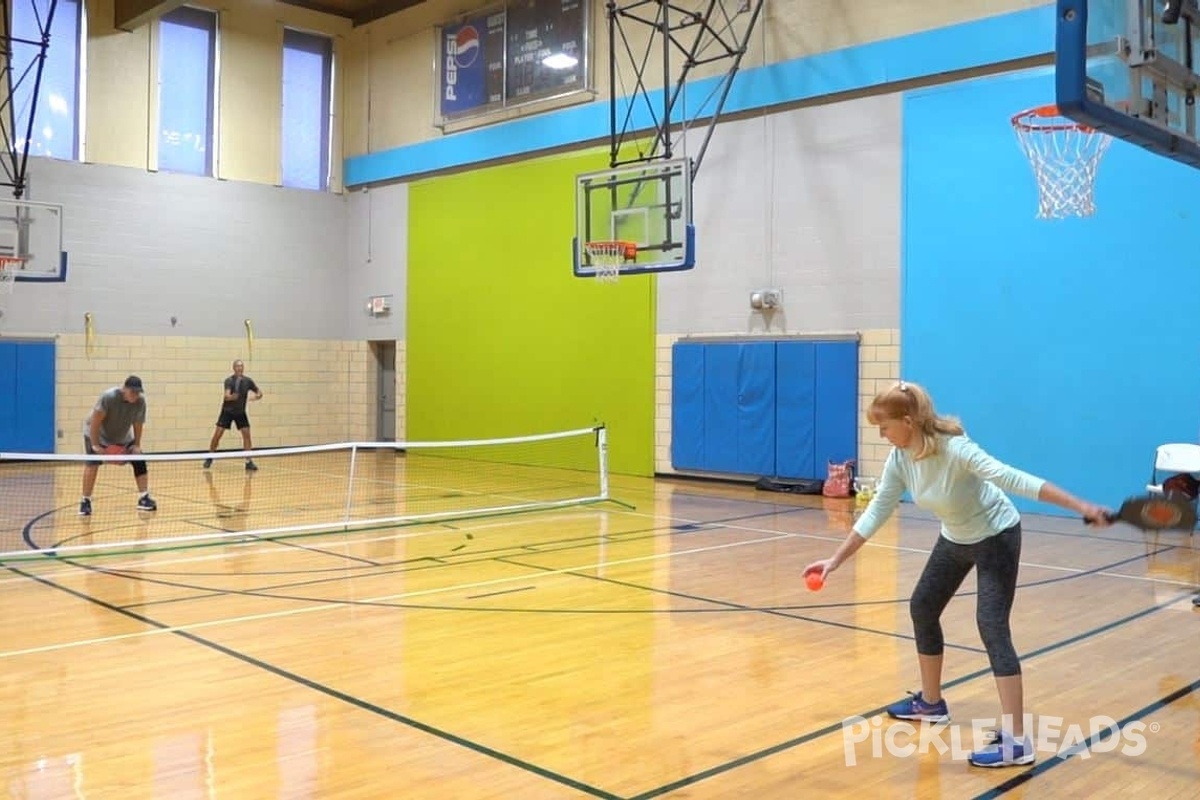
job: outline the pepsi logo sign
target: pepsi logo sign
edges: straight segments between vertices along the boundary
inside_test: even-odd
[[[457,100],[457,84],[458,70],[471,67],[478,59],[481,45],[478,31],[474,26],[464,25],[456,31],[446,33],[445,44],[446,58],[445,56],[444,99],[449,101]]]

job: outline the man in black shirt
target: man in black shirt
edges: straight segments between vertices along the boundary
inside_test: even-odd
[[[250,425],[246,412],[246,404],[248,400],[260,400],[263,394],[252,378],[244,375],[244,363],[239,359],[233,362],[233,374],[224,380],[223,402],[210,445],[210,453],[216,450],[224,433],[235,423],[242,437],[244,451],[252,450]],[[245,468],[250,471],[258,470],[252,459],[247,458]],[[204,460],[203,468],[211,468],[212,458]]]

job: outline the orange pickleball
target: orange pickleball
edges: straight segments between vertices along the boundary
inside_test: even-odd
[[[807,587],[810,591],[818,591],[822,589],[824,584],[824,579],[820,572],[812,572],[805,575],[805,580]]]

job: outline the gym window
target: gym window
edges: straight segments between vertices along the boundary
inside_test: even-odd
[[[79,120],[81,64],[82,0],[59,0],[52,20],[48,19],[49,2],[25,2],[11,3],[12,13],[11,71],[10,75],[14,129],[9,137],[19,152],[28,137],[28,155],[73,160],[79,158]],[[41,51],[40,44],[48,25],[50,37],[39,85],[37,78],[37,59]],[[36,87],[36,109],[32,103]]]
[[[159,23],[158,66],[159,95],[158,168],[164,171],[209,176],[214,175],[217,13],[185,6],[162,16]]]
[[[332,39],[285,28],[283,44],[282,131],[282,185],[289,187],[324,191],[329,188],[332,75],[333,70]]]

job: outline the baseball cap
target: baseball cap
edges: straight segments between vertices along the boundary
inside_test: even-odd
[[[140,394],[144,394],[144,389],[142,381],[138,376],[132,375],[127,377],[123,384],[124,388],[132,389],[136,391]]]

